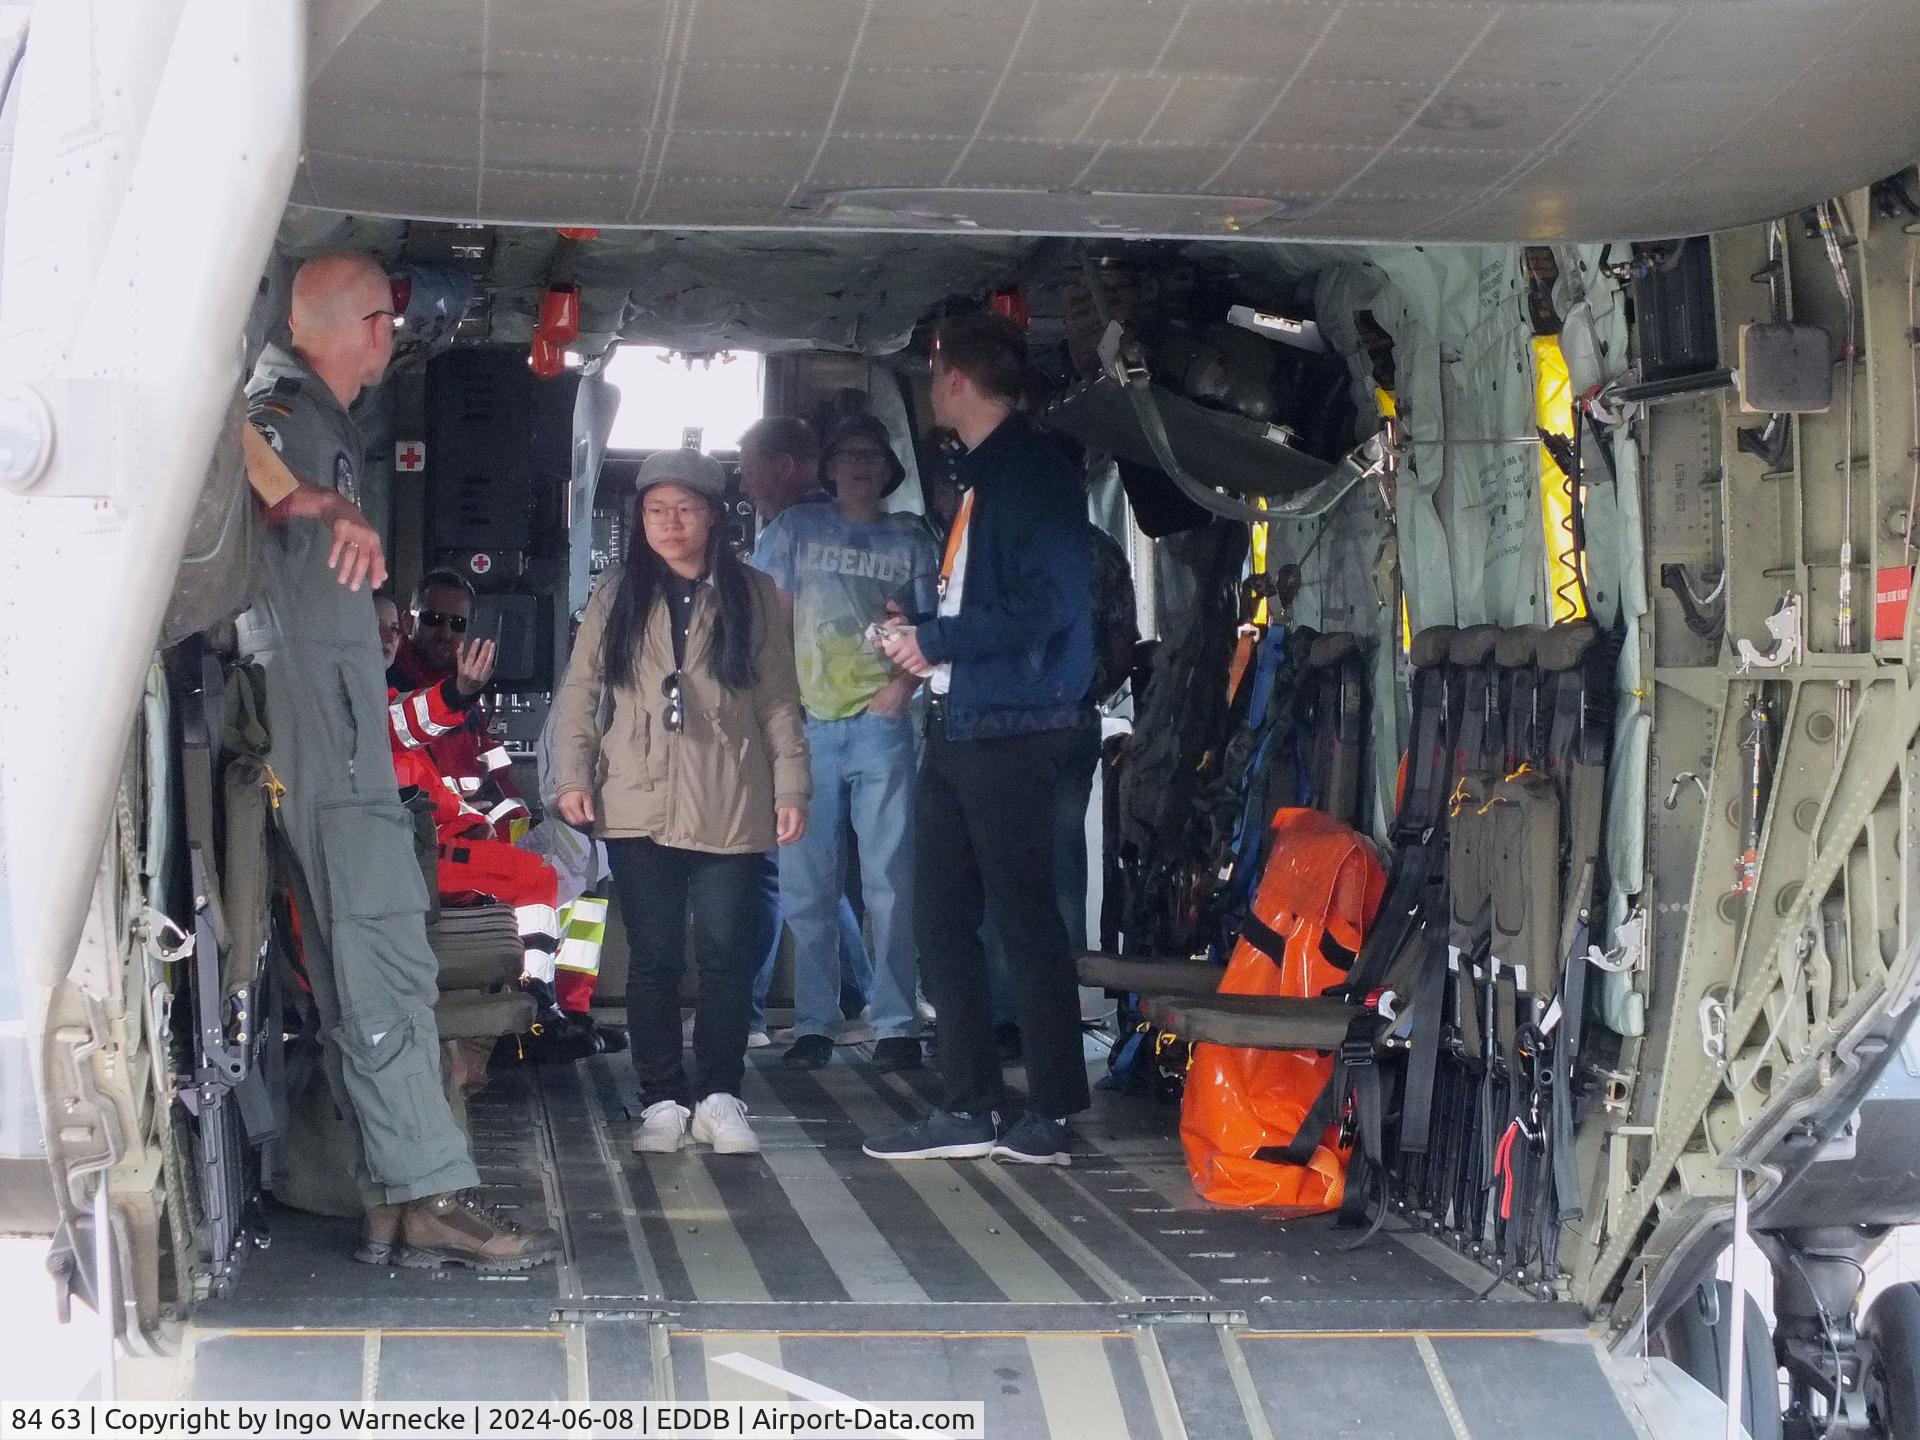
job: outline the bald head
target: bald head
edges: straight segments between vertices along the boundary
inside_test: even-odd
[[[294,349],[347,406],[364,387],[378,383],[391,357],[393,330],[391,284],[383,267],[370,256],[351,252],[327,252],[308,259],[298,270],[293,283],[289,327]]]

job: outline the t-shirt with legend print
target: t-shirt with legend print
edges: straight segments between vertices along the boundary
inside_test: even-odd
[[[911,619],[930,615],[935,607],[940,556],[935,539],[923,520],[911,514],[888,514],[871,523],[850,522],[833,503],[801,503],[784,512],[762,534],[752,561],[794,599],[796,662],[802,701],[811,719],[843,719],[864,713],[873,696],[899,673],[866,638],[868,626],[886,619],[889,600]]]

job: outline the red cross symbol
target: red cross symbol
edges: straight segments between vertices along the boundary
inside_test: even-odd
[[[424,446],[418,442],[408,441],[396,444],[395,461],[396,469],[403,472],[418,472],[424,468],[425,453]]]

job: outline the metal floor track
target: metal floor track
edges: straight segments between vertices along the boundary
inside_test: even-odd
[[[844,1052],[824,1071],[787,1071],[774,1053],[752,1055],[744,1094],[764,1147],[759,1157],[630,1154],[632,1076],[623,1057],[501,1073],[469,1109],[475,1149],[490,1200],[558,1223],[566,1246],[559,1266],[514,1277],[381,1269],[351,1262],[353,1224],[277,1210],[271,1246],[251,1257],[234,1296],[202,1306],[187,1337],[174,1389],[184,1398],[777,1399],[783,1373],[861,1399],[983,1399],[992,1436],[1309,1437],[1361,1434],[1446,1440],[1500,1433],[1515,1372],[1553,1378],[1560,1440],[1627,1440],[1635,1433],[1614,1401],[1577,1308],[1529,1300],[1509,1288],[1480,1299],[1488,1278],[1433,1239],[1391,1229],[1357,1252],[1326,1218],[1290,1222],[1210,1207],[1193,1197],[1167,1106],[1105,1092],[1078,1122],[1071,1169],[972,1162],[887,1165],[860,1154],[862,1138],[920,1114],[938,1083],[931,1072],[878,1076]]]

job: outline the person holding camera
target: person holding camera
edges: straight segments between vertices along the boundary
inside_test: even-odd
[[[890,662],[927,679],[932,696],[917,798],[918,940],[936,1020],[945,1102],[921,1122],[866,1143],[867,1155],[896,1161],[993,1157],[1019,1163],[1067,1164],[1066,1119],[1089,1105],[1074,954],[1058,902],[1055,796],[1085,726],[1094,668],[1091,610],[1093,574],[1086,506],[1078,472],[1063,449],[1037,431],[1019,410],[1029,370],[1024,335],[998,315],[951,316],[934,333],[931,398],[935,421],[956,433],[967,452],[955,465],[964,494],[946,542],[936,617],[888,626],[876,642]],[[989,914],[1006,947],[1030,1088],[1024,1115],[1008,1116],[980,928]]]
[[[805,839],[780,854],[781,904],[795,940],[795,1015],[786,1065],[814,1070],[830,1062],[840,1025],[842,861],[848,827],[857,841],[862,895],[872,939],[874,1064],[880,1070],[918,1069],[922,1059],[915,999],[918,967],[913,928],[914,884],[912,843],[915,745],[910,704],[921,682],[877,653],[869,633],[891,614],[931,615],[938,554],[931,532],[917,515],[882,512],[882,502],[906,476],[882,421],[866,414],[841,423],[823,450],[818,474],[830,501],[795,505],[777,518],[763,536],[755,559],[774,579],[794,617],[798,671],[812,768],[813,822]]]

